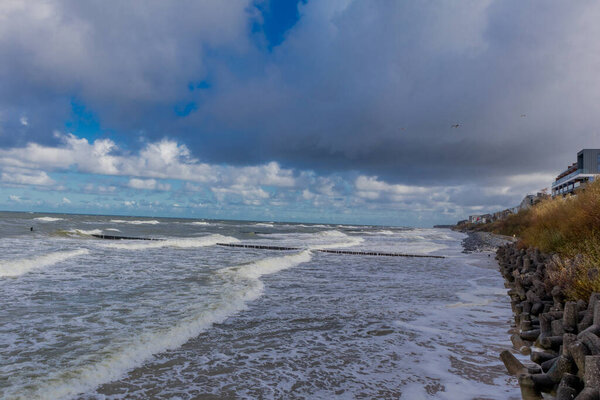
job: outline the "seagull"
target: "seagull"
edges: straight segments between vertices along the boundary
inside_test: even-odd
[[[461,125],[459,124],[454,124],[450,127],[455,128],[457,128]]]
[[[526,114],[521,114],[520,117],[522,118],[526,117]]]

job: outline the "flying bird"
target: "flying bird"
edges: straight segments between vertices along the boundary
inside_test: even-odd
[[[521,117],[522,118],[526,117],[526,114],[522,114],[520,115]]]
[[[461,125],[459,124],[454,124],[450,126],[453,128],[457,128]]]

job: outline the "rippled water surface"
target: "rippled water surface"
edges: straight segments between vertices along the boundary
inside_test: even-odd
[[[0,398],[14,399],[229,398],[324,398],[489,399],[520,398],[515,381],[506,376],[497,354],[508,346],[510,309],[500,275],[490,257],[462,255],[462,234],[440,229],[413,229],[381,227],[71,215],[0,213]],[[445,259],[359,256],[320,253],[319,248],[444,255]],[[300,250],[282,251],[221,247],[216,243],[237,243],[296,247]],[[126,240],[112,241],[95,238],[96,234],[163,239],[154,241]]]

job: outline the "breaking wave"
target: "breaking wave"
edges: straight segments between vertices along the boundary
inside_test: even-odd
[[[259,279],[261,276],[275,273],[292,267],[302,263],[310,261],[312,257],[310,250],[304,250],[298,253],[278,257],[268,258],[233,267],[224,268],[218,272],[224,274],[233,274],[246,279]]]
[[[72,229],[68,230],[58,230],[52,233],[53,236],[58,236],[72,238],[90,237],[93,235],[98,235],[102,234],[102,230],[100,229],[85,230],[79,229]]]
[[[73,229],[68,232],[83,236],[99,235],[102,234],[102,230],[100,229],[85,230],[77,229]]]
[[[118,223],[123,223],[137,225],[147,224],[154,225],[159,224],[160,222],[156,220],[122,220],[114,219],[109,222]]]
[[[78,368],[56,372],[48,377],[45,383],[33,390],[29,398],[70,398],[90,390],[104,383],[116,380],[157,353],[178,348],[216,323],[222,322],[230,316],[245,309],[247,302],[257,299],[262,293],[264,285],[259,277],[280,271],[310,260],[312,256],[308,250],[295,254],[265,259],[234,267],[228,267],[219,271],[220,275],[229,281],[220,300],[209,308],[185,319],[168,329],[147,331],[127,342],[111,346],[106,350],[102,359]],[[240,280],[246,281],[240,285]]]
[[[33,219],[42,222],[53,222],[57,221],[64,220],[63,218],[47,217],[38,217]]]
[[[90,253],[88,249],[78,249],[78,250],[66,251],[60,251],[34,257],[0,261],[0,277],[14,277],[22,275],[28,272],[55,264],[74,257]]]
[[[354,236],[350,236],[342,232],[335,230],[329,230],[327,231],[322,231],[317,233],[316,236],[326,238],[330,238],[341,239],[344,241],[337,241],[332,243],[316,244],[312,244],[307,247],[311,250],[326,249],[331,249],[351,247],[355,246],[364,242],[363,238]]]
[[[232,243],[240,241],[236,238],[217,234],[195,238],[174,238],[162,240],[142,241],[137,241],[133,243],[130,241],[126,241],[115,243],[100,244],[103,247],[128,250],[142,250],[165,247],[184,248],[190,248],[212,246],[218,243]]]

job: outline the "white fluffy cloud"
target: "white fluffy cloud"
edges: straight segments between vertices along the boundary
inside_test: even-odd
[[[355,184],[358,196],[367,199],[374,200],[382,198],[384,196],[394,201],[403,201],[412,198],[421,198],[425,195],[439,189],[435,187],[428,188],[417,186],[413,186],[397,184],[389,184],[380,180],[375,176],[365,176],[361,175],[356,179]]]
[[[131,188],[137,189],[156,190],[167,191],[171,189],[171,185],[167,183],[161,183],[154,179],[147,179],[131,178],[128,183],[128,186]]]
[[[53,179],[49,177],[47,173],[43,171],[36,171],[23,168],[8,167],[6,168],[2,168],[2,172],[0,177],[0,181],[4,183],[22,185],[47,186],[53,185],[56,183]]]
[[[87,139],[69,135],[59,135],[63,141],[62,147],[43,146],[32,142],[22,148],[0,149],[0,167],[9,168],[56,170],[66,170],[73,166],[80,172],[105,175],[113,175],[165,179],[174,179],[195,182],[244,186],[263,185],[281,187],[293,187],[295,182],[292,171],[284,169],[274,162],[259,166],[247,167],[238,167],[210,165],[191,158],[189,149],[185,145],[166,139],[153,143],[149,143],[137,154],[116,155],[119,149],[115,143],[109,139],[98,139],[91,143]],[[135,181],[129,186],[146,189],[141,181]]]
[[[314,171],[283,168],[276,161],[261,165],[237,167],[204,163],[195,158],[185,145],[169,139],[148,143],[137,153],[124,152],[117,144],[108,139],[98,139],[92,142],[72,135],[58,135],[62,142],[60,146],[49,146],[33,143],[20,147],[0,149],[0,184],[18,186],[45,187],[66,190],[62,184],[51,177],[49,173],[71,174],[76,173],[92,174],[101,179],[96,184],[86,183],[79,191],[88,195],[111,196],[124,207],[159,207],[160,203],[151,203],[143,198],[124,199],[119,196],[118,186],[144,191],[169,192],[181,209],[211,201],[211,194],[217,203],[252,207],[279,207],[309,210],[359,210],[372,213],[411,213],[415,215],[427,214],[433,219],[443,216],[457,220],[471,213],[483,211],[493,211],[517,204],[525,193],[541,189],[540,182],[549,181],[550,176],[535,174],[521,174],[494,181],[485,186],[475,184],[447,186],[436,185],[428,186],[391,183],[377,176],[363,175],[341,175],[317,176]],[[64,196],[62,205],[71,205],[75,203]],[[164,180],[175,180],[183,184],[174,186]],[[124,184],[121,177],[127,177]]]
[[[261,186],[287,188],[293,188],[296,183],[292,170],[281,168],[276,161],[257,166],[240,167],[213,165],[200,162],[192,157],[187,147],[172,140],[164,139],[158,142],[149,143],[136,154],[123,154],[115,143],[109,139],[98,139],[91,143],[86,139],[69,134],[65,135],[55,134],[63,141],[62,147],[44,146],[33,142],[22,148],[0,149],[0,160],[1,180],[6,183],[37,185],[51,185],[56,184],[45,171],[65,171],[73,168],[82,173],[105,175],[126,176],[130,177],[127,187],[138,189],[169,191],[172,185],[160,181],[160,179],[171,179],[208,185],[218,199],[222,200],[228,196],[239,196],[253,204],[270,196]],[[93,187],[86,187],[88,191],[94,191]]]

